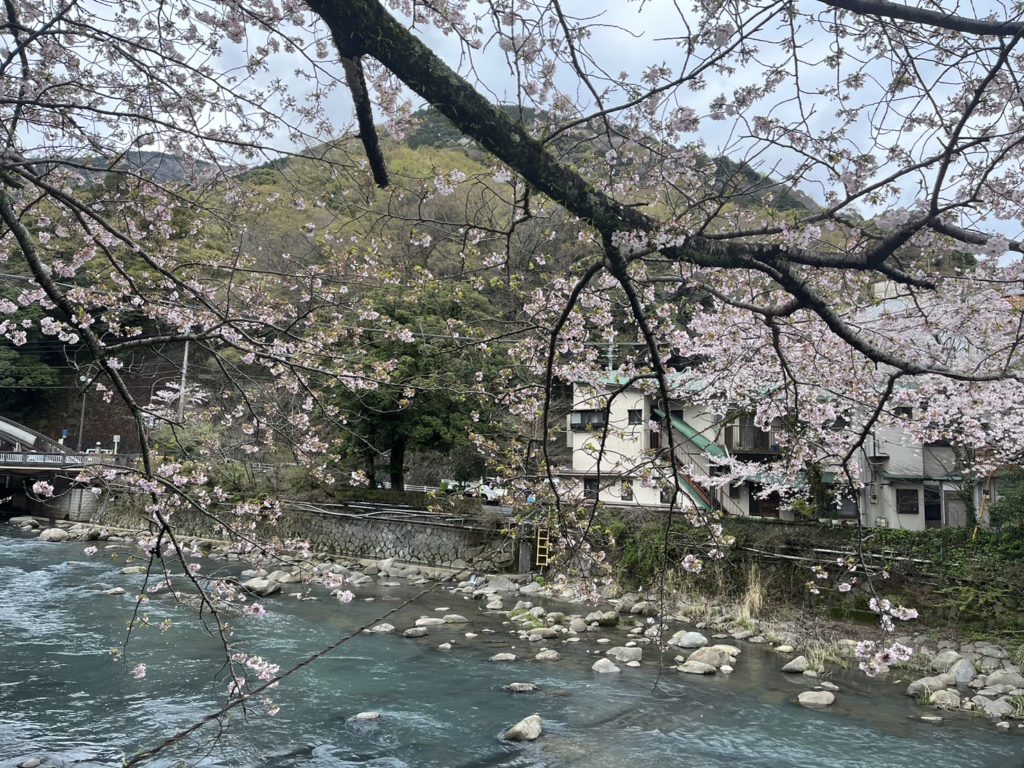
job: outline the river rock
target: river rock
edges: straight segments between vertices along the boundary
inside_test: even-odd
[[[946,681],[940,676],[934,676],[921,678],[910,683],[907,688],[906,692],[908,696],[915,696],[945,689],[947,685]]]
[[[616,626],[619,621],[619,615],[614,611],[611,610],[607,611],[596,611],[587,615],[586,622],[591,623],[596,622],[599,626],[606,627]]]
[[[363,722],[370,722],[379,720],[381,717],[380,713],[375,711],[366,711],[358,713],[350,718],[352,721]]]
[[[529,641],[534,642],[545,639],[552,639],[557,638],[559,634],[558,630],[551,627],[540,627],[529,630],[528,637]]]
[[[420,627],[425,627],[440,626],[445,624],[445,619],[438,617],[421,617],[415,620],[415,626]]]
[[[977,675],[977,671],[971,661],[966,658],[961,658],[952,665],[947,671],[950,674],[955,678],[958,685],[965,685],[971,682]]]
[[[708,647],[727,653],[729,656],[734,657],[740,655],[741,649],[735,646],[727,644],[715,644]]]
[[[117,596],[125,594],[125,589],[121,587],[115,587],[113,588],[107,589],[100,592],[101,595],[108,596]]]
[[[776,652],[786,654],[791,653],[795,650],[793,646],[788,644],[784,644],[778,646],[774,649]]]
[[[1020,673],[1009,670],[1000,669],[990,673],[986,679],[986,687],[994,687],[1000,685],[1007,685],[1013,688],[1019,688],[1024,687],[1024,677]]]
[[[265,597],[281,591],[281,583],[265,578],[254,578],[240,583],[241,588],[259,597]]]
[[[298,571],[290,572],[282,570],[276,570],[269,573],[266,577],[270,580],[285,584],[298,583],[302,581],[302,574]]]
[[[421,627],[413,627],[408,629],[403,632],[403,637],[412,638],[422,637],[428,635],[429,631],[427,627],[419,626]]]
[[[508,741],[534,741],[542,734],[543,728],[542,718],[537,714],[533,714],[520,721],[504,732],[502,739]]]
[[[698,632],[681,630],[677,632],[669,639],[668,644],[682,648],[699,648],[708,645],[708,639],[702,634]]]
[[[468,619],[460,614],[445,614],[443,617],[443,622],[447,624],[455,624],[468,623]]]
[[[522,586],[518,590],[520,594],[527,595],[533,595],[542,592],[544,588],[540,583],[534,581],[530,583]]]
[[[395,629],[394,625],[386,622],[382,622],[370,628],[368,631],[372,633],[389,633],[394,631]]]
[[[482,589],[493,592],[516,592],[519,587],[507,577],[503,575],[496,575],[498,576],[489,577],[487,582]]]
[[[534,658],[538,661],[557,661],[561,659],[560,655],[557,651],[550,649],[544,649],[537,653]]]
[[[17,764],[19,768],[38,768],[44,764],[45,760],[41,758],[30,758]]]
[[[687,660],[677,668],[679,671],[690,674],[696,674],[700,675],[713,674],[717,671],[716,667],[707,663],[695,660]]]
[[[835,702],[835,697],[833,693],[829,691],[803,691],[798,696],[798,702],[803,706],[811,708],[831,706]]]
[[[70,534],[66,530],[59,528],[49,528],[43,530],[38,537],[39,540],[49,542],[62,542],[66,541],[70,538]]]
[[[605,658],[601,658],[594,663],[591,668],[595,672],[601,674],[611,674],[620,672],[620,669],[609,659]]]
[[[704,647],[694,650],[687,658],[687,662],[698,662],[710,665],[716,669],[731,662],[731,656],[728,652],[712,647]]]
[[[938,652],[932,659],[931,664],[931,669],[936,672],[942,673],[947,671],[951,666],[962,658],[961,654],[951,648],[947,648]]]
[[[8,524],[18,527],[22,527],[27,526],[33,528],[39,527],[39,522],[34,517],[28,516],[15,516],[8,519]]]
[[[1002,660],[1009,658],[1008,652],[1000,646],[985,642],[975,643],[975,652],[985,656]]]
[[[608,649],[605,654],[620,663],[638,662],[642,660],[643,649],[639,647],[624,647],[619,646]]]
[[[802,673],[808,670],[808,661],[805,656],[801,655],[793,659],[781,668],[783,672],[792,673]]]
[[[984,711],[986,715],[996,718],[1008,717],[1014,713],[1016,707],[1006,698],[995,700],[980,695],[976,695],[970,700],[976,709]]]
[[[503,610],[503,603],[501,599],[497,599],[491,601],[486,604],[485,609],[492,611],[499,611]]]
[[[569,624],[569,628],[572,632],[581,633],[586,632],[589,624],[582,618],[578,617],[574,617]]]
[[[503,686],[504,690],[514,693],[529,693],[538,691],[538,686],[533,683],[513,682]]]
[[[942,709],[952,710],[959,709],[961,705],[961,698],[958,692],[952,689],[945,689],[932,692],[929,697],[930,703]]]
[[[503,652],[491,656],[489,660],[493,662],[507,662],[516,661],[517,657],[515,654],[507,652]]]

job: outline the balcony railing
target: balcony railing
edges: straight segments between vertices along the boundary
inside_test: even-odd
[[[727,449],[734,454],[774,454],[780,451],[779,444],[776,434],[771,431],[765,431],[753,425],[738,425],[734,424],[726,426],[725,433],[725,440]]]

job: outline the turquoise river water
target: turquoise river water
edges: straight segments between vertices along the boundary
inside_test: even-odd
[[[610,676],[594,675],[589,666],[603,648],[588,636],[577,644],[554,642],[562,661],[493,663],[487,657],[517,644],[514,653],[533,655],[541,647],[512,638],[499,617],[483,615],[480,603],[440,591],[387,620],[401,629],[444,606],[471,619],[471,624],[441,628],[420,639],[365,634],[283,683],[272,695],[282,709],[277,716],[233,717],[218,734],[207,732],[155,761],[157,766],[273,766],[283,768],[483,768],[490,766],[533,768],[587,767],[788,768],[1024,768],[1024,737],[999,732],[983,721],[955,714],[938,727],[913,719],[924,711],[889,682],[867,680],[852,674],[834,678],[842,689],[833,708],[814,712],[794,703],[808,680],[780,674],[778,655],[746,644],[733,676],[693,677],[651,663]],[[141,630],[128,647],[128,665],[146,663],[148,676],[136,681],[109,651],[122,643],[140,577],[119,574],[128,553],[115,547],[85,558],[82,543],[44,543],[7,530],[0,534],[0,768],[11,768],[34,756],[58,766],[114,766],[217,708],[226,693],[216,642],[199,630],[192,611],[156,597],[144,609],[151,623],[173,620],[170,631]],[[285,667],[373,618],[419,588],[378,586],[345,607],[329,599],[305,602],[279,597],[267,599],[268,617],[236,620],[238,642]],[[545,732],[539,741],[523,746],[502,743],[498,737],[505,727],[536,711],[544,718]],[[536,682],[541,693],[512,695],[501,688],[512,681]],[[350,716],[369,709],[382,713],[377,723],[353,723]],[[125,586],[125,596],[100,596],[99,588]],[[614,644],[625,642],[625,630],[608,630]],[[446,639],[456,642],[451,652],[436,649]],[[207,560],[203,570],[225,567]]]

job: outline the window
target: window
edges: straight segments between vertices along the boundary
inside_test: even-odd
[[[627,411],[628,423],[630,425],[638,425],[642,424],[643,418],[643,409],[630,409]]]
[[[597,478],[585,478],[583,482],[584,490],[584,499],[594,500],[598,499],[599,491],[599,484]]]
[[[573,411],[570,416],[570,423],[572,431],[584,431],[602,429],[605,425],[605,414],[603,410],[582,410],[578,411]]]
[[[620,498],[624,501],[632,501],[634,498],[632,484],[628,481],[623,481],[621,484],[621,489]]]
[[[664,504],[668,504],[672,503],[675,493],[674,489],[668,488],[662,488],[660,492],[660,503]]]
[[[904,418],[909,419],[913,418],[913,408],[908,406],[901,406],[894,408],[893,412],[896,416]]]
[[[659,450],[661,447],[661,434],[659,430],[654,430],[652,429],[650,433],[650,449],[655,450]]]
[[[906,515],[913,514],[915,515],[920,513],[919,498],[919,494],[917,489],[900,488],[896,490],[896,505],[897,513]]]

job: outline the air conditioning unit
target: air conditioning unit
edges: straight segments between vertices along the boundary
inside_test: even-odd
[[[872,492],[869,496],[869,502],[872,504],[877,504],[878,502],[878,497],[877,493]]]
[[[881,517],[883,518],[876,518],[875,523],[875,527],[880,528],[888,528],[889,524],[887,518]]]

